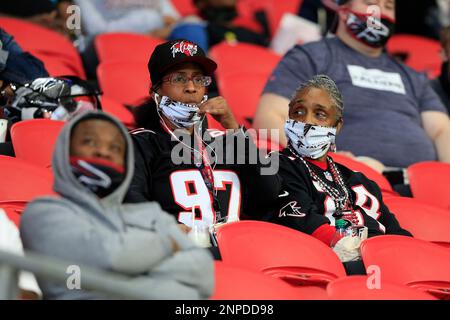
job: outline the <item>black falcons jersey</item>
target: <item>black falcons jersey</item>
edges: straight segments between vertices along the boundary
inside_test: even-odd
[[[312,179],[308,169],[302,161],[291,153],[288,148],[280,152],[280,175],[284,184],[278,199],[278,206],[272,217],[273,222],[293,228],[306,233],[311,234],[320,226],[327,223],[334,226],[335,219],[332,214],[336,212],[336,205],[332,198],[326,194],[318,182]],[[349,190],[357,220],[355,225],[368,227],[368,236],[372,236],[384,234],[395,234],[411,236],[409,232],[401,228],[397,220],[383,202],[381,192],[378,186],[359,172],[355,172],[344,166],[336,163],[337,168],[342,175],[343,181]],[[311,169],[323,180],[331,186],[336,187],[330,172],[322,169],[312,163],[307,162]]]
[[[201,171],[194,163],[175,164],[172,160],[172,153],[181,148],[191,154],[191,150],[176,141],[172,141],[170,133],[162,130],[156,132],[148,130],[138,129],[132,132],[135,150],[135,170],[134,177],[125,201],[132,203],[150,201],[157,201],[165,211],[175,216],[178,221],[191,227],[193,219],[192,212],[195,211],[195,220],[202,220],[208,224],[216,223],[216,212],[220,211],[222,217],[227,216],[229,222],[250,216],[257,218],[264,213],[267,214],[268,206],[276,201],[281,188],[281,182],[278,175],[266,176],[260,175],[261,163],[251,164],[245,163],[237,164],[219,163],[220,159],[212,171],[214,188],[217,201],[213,198]],[[246,141],[245,153],[249,152],[249,145],[253,144],[242,129],[234,133],[230,133],[234,138]],[[225,136],[222,131],[207,130],[211,141],[219,141],[221,136]],[[223,142],[223,149],[225,154],[229,153],[231,148],[236,146]],[[232,150],[237,157],[236,150]]]

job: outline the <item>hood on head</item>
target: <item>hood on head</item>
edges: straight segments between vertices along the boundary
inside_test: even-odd
[[[122,123],[112,116],[99,111],[91,111],[80,114],[66,123],[60,133],[56,142],[52,160],[52,167],[54,174],[54,183],[53,187],[54,191],[76,203],[98,201],[105,205],[117,206],[121,204],[130,185],[134,172],[134,163],[133,144],[130,136],[127,130]],[[82,185],[75,177],[71,170],[70,159],[70,147],[71,135],[74,127],[80,122],[89,119],[101,119],[114,123],[122,133],[125,139],[126,144],[125,167],[125,176],[121,184],[111,194],[100,199],[93,193]]]

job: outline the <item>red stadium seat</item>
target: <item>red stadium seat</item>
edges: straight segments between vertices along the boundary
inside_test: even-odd
[[[105,33],[97,36],[94,41],[96,52],[100,62],[121,61],[135,61],[147,63],[151,54],[156,46],[164,42],[163,40],[140,34],[132,33]]]
[[[23,212],[26,205],[26,202],[18,203],[20,202],[10,202],[12,203],[6,202],[1,202],[0,200],[0,209],[3,209],[9,219],[15,223],[15,225],[19,227],[20,223],[20,216]]]
[[[328,282],[346,274],[342,264],[337,256],[330,248],[320,241],[308,235],[280,225],[258,221],[239,221],[241,222],[228,223],[219,227],[217,233],[217,239],[223,262],[229,265],[263,272],[267,274],[284,280],[294,285],[312,285],[323,286]]]
[[[328,153],[333,159],[336,162],[347,167],[352,170],[363,173],[367,178],[374,181],[378,185],[382,192],[386,192],[396,194],[393,190],[388,180],[380,173],[368,166],[361,162],[340,154],[334,153]]]
[[[385,235],[367,239],[361,245],[361,251],[364,263],[367,269],[370,266],[375,265],[379,267],[381,271],[381,276],[383,280],[389,281],[406,285],[429,293],[439,298],[443,299],[450,298],[450,249],[426,241],[403,236],[393,235]]]
[[[197,10],[193,3],[193,0],[171,0],[171,1],[175,8],[182,17],[194,14],[198,11]]]
[[[2,180],[0,184],[0,202],[3,203],[12,201],[16,203],[31,201],[35,197],[43,195],[54,194],[53,190],[52,190],[53,178],[51,170],[39,167],[19,159],[11,157],[0,156],[0,173]]]
[[[131,111],[127,109],[124,105],[114,100],[109,98],[106,96],[102,96],[101,100],[102,110],[104,112],[114,116],[120,120],[127,128],[131,129],[135,128],[135,122]]]
[[[97,73],[99,84],[105,96],[123,104],[128,104],[132,105],[136,104],[143,99],[149,97],[150,79],[146,61],[139,62],[135,61],[115,61],[111,62],[100,63],[97,69]]]
[[[38,54],[35,55],[44,63],[45,68],[49,74],[49,75],[54,77],[61,76],[76,76],[81,78],[85,78],[84,73],[80,73],[71,61],[70,63],[64,59],[60,59],[57,57],[46,56],[46,55],[42,56]]]
[[[388,52],[395,55],[406,55],[405,64],[417,71],[426,72],[430,78],[435,78],[440,74],[442,61],[440,55],[441,47],[439,41],[416,35],[404,34],[394,34],[388,42],[386,47]]]
[[[437,299],[428,294],[411,288],[406,286],[386,281],[381,277],[380,287],[370,289],[368,285],[368,279],[370,282],[370,278],[366,276],[350,276],[334,280],[327,285],[327,292],[331,300],[433,300]]]
[[[17,122],[11,128],[11,138],[16,157],[26,161],[40,166],[47,167],[51,167],[51,161],[54,145],[59,134],[59,133],[66,122],[44,119],[34,119]]]
[[[446,209],[450,209],[450,190],[448,187],[448,183],[450,180],[450,164],[438,162],[422,162],[411,165],[407,168],[407,172],[412,193],[415,199]]]
[[[257,272],[247,270],[229,266],[221,262],[215,262],[215,287],[213,295],[209,298],[212,300],[294,300],[307,299],[307,297],[299,293],[296,289],[282,281],[273,278]]]
[[[218,79],[218,86],[222,96],[226,99],[238,122],[245,125],[248,128],[252,127],[253,117],[256,111],[259,99],[268,78],[268,74],[264,73],[242,72],[237,71],[233,73],[227,73],[219,78]]]
[[[211,57],[218,65],[216,73],[218,81],[228,73],[233,73],[237,71],[245,72],[262,74],[266,74],[269,76],[282,57],[269,49],[254,45],[245,43],[230,44],[223,42],[213,47],[212,47],[209,53]]]
[[[390,211],[394,213],[401,226],[412,233],[415,238],[438,243],[448,246],[450,246],[450,210],[445,210],[438,207],[435,207],[411,198],[399,197],[391,197],[384,200]]]
[[[19,19],[0,17],[0,25],[4,30],[13,35],[16,40],[23,50],[28,51],[43,61],[51,75],[62,75],[61,72],[65,72],[65,75],[74,75],[82,78],[86,78],[81,58],[77,50],[69,40],[62,35],[54,31],[26,21]]]
[[[267,0],[263,1],[259,0],[240,0],[237,4],[239,14],[246,17],[253,17],[254,13],[259,10],[264,10],[267,16],[269,24],[270,34],[273,37],[278,29],[280,21],[285,13],[291,13],[297,15],[302,4],[303,0],[285,0],[281,1],[273,0]]]

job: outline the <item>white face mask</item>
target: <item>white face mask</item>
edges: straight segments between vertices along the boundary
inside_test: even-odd
[[[288,139],[288,145],[296,151],[299,155],[314,159],[318,159],[327,153],[330,148],[335,145],[336,127],[325,127],[312,125],[290,119],[286,121],[285,128],[285,133]]]
[[[205,102],[209,98],[205,95],[202,101],[198,104],[187,104],[180,102],[171,100],[168,96],[162,96],[158,103],[158,99],[160,96],[156,93],[154,93],[154,100],[162,114],[170,120],[173,124],[179,128],[188,128],[192,127],[195,123],[201,120],[201,118],[198,114],[199,108],[198,106]]]

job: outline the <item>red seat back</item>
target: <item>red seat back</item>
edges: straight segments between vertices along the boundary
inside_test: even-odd
[[[407,168],[407,172],[412,193],[415,199],[446,209],[450,209],[450,190],[448,187],[448,183],[450,180],[450,164],[438,162],[421,162],[412,165]]]
[[[172,3],[175,8],[182,17],[194,14],[198,11],[197,10],[193,3],[193,0],[171,0]]]
[[[132,33],[105,33],[97,36],[94,41],[96,52],[100,62],[121,61],[135,61],[147,63],[151,54],[156,46],[164,42],[163,40],[140,34]]]
[[[99,84],[105,96],[123,104],[135,104],[149,96],[150,82],[150,78],[147,67],[147,62],[127,61],[114,61],[110,62],[100,63],[97,69],[97,73]]]
[[[441,47],[439,41],[416,35],[404,34],[395,34],[389,40],[386,47],[388,52],[392,54],[406,55],[405,64],[417,71],[426,72],[430,78],[435,78],[440,74],[442,61],[440,55]]]
[[[445,210],[438,207],[435,207],[411,198],[399,197],[391,197],[384,200],[390,211],[394,213],[401,226],[412,233],[415,238],[434,242],[447,243],[450,247],[450,210]]]
[[[384,281],[382,277],[380,279],[380,287],[371,288],[371,278],[366,276],[352,276],[350,277],[346,277],[334,280],[327,285],[327,292],[330,298],[334,300],[433,300],[437,299],[428,294],[411,288],[404,285],[393,283],[388,281]]]
[[[392,187],[387,179],[380,173],[368,166],[361,162],[340,154],[334,153],[328,153],[333,159],[336,162],[347,167],[348,168],[354,171],[357,171],[362,173],[369,179],[374,181],[379,187],[383,192],[390,192],[394,193]]]
[[[320,285],[332,279],[345,275],[345,271],[338,257],[330,248],[320,241],[308,235],[280,225],[257,221],[241,221],[222,225],[217,231],[217,239],[223,262],[238,267],[260,271],[273,276],[281,278],[294,284],[303,284],[316,282]]]
[[[106,113],[110,114],[114,116],[122,122],[127,128],[131,129],[135,128],[135,123],[133,115],[131,111],[127,109],[124,105],[104,95],[101,100],[102,107],[102,111]]]
[[[26,202],[4,202],[0,201],[0,208],[3,209],[9,219],[18,227],[19,227],[20,223],[20,216],[23,212],[25,208],[26,204]]]
[[[55,143],[60,132],[65,122],[45,119],[34,119],[17,122],[11,128],[11,138],[16,156],[16,157],[26,161],[40,166],[47,167],[51,167],[51,160]]]
[[[281,281],[258,272],[251,271],[227,265],[221,262],[215,262],[215,287],[213,295],[209,299],[216,300],[297,300],[307,298],[299,293],[291,286]]]
[[[52,173],[49,169],[39,167],[19,159],[11,157],[0,156],[0,174],[2,178],[2,183],[0,183],[0,202],[12,201],[21,202],[27,202],[38,196],[54,194],[52,189],[53,179]]]
[[[261,73],[269,75],[282,57],[267,48],[245,43],[230,44],[225,42],[221,43],[212,47],[209,53],[211,57],[218,65],[216,75],[219,83],[221,81],[221,77],[229,73],[233,73],[237,71],[262,74]]]
[[[361,245],[361,252],[366,268],[372,265],[378,266],[381,271],[381,275],[384,280],[411,286],[433,294],[440,297],[449,297],[450,287],[450,249],[426,241],[403,236],[391,235],[385,235],[367,239]]]
[[[268,78],[268,74],[264,73],[242,72],[237,71],[233,73],[227,73],[218,79],[218,86],[221,93],[227,101],[237,120],[240,124],[244,124],[248,128],[252,127],[253,117],[256,111],[259,99]]]
[[[19,19],[0,17],[0,25],[4,30],[13,35],[18,44],[22,47],[23,50],[28,51],[43,61],[49,72],[52,76],[60,75],[64,72],[67,75],[75,75],[81,78],[86,78],[81,58],[77,50],[69,40],[62,35],[54,31],[26,21]]]

